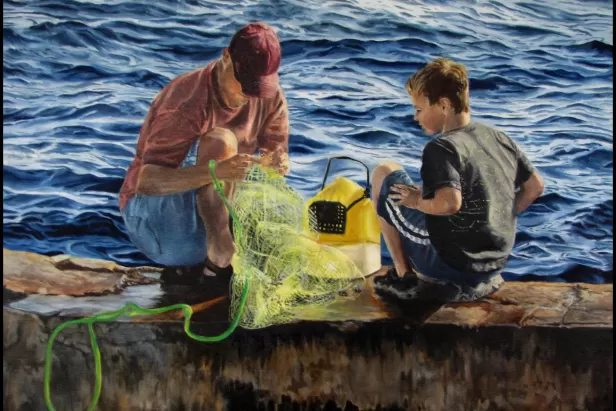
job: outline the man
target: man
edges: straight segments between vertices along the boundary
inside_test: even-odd
[[[155,262],[167,267],[163,272],[162,281],[169,284],[200,284],[215,276],[227,282],[232,274],[231,262],[235,248],[229,224],[229,215],[219,194],[214,190],[208,160],[216,160],[216,178],[225,182],[225,194],[229,199],[233,197],[235,182],[243,180],[251,165],[258,163],[275,168],[283,175],[289,171],[288,154],[289,125],[287,104],[277,74],[281,59],[280,43],[274,29],[267,24],[258,22],[246,25],[234,35],[228,48],[223,49],[221,58],[202,68],[180,75],[169,83],[155,98],[140,132],[135,156],[120,192],[120,208],[130,238],[138,249]],[[262,157],[254,156],[258,149]]]
[[[520,148],[505,133],[471,120],[467,72],[463,65],[444,58],[437,58],[408,79],[406,87],[416,111],[415,118],[428,135],[438,134],[437,138],[427,143],[423,152],[421,171],[423,186],[414,185],[402,167],[393,163],[384,163],[376,168],[373,175],[373,201],[376,206],[383,235],[396,266],[388,275],[375,280],[375,288],[402,297],[467,301],[477,299],[496,291],[502,284],[501,272],[513,247],[518,215],[535,201],[543,191],[543,183],[539,174]]]

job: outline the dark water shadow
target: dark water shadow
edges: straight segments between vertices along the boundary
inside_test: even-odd
[[[390,314],[391,318],[397,319],[406,324],[413,327],[418,327],[422,325],[436,312],[446,304],[446,302],[430,300],[404,300],[384,295],[379,297]]]
[[[193,315],[191,319],[191,323],[197,323],[204,326],[199,327],[207,331],[208,336],[216,335],[225,331],[230,326],[229,313],[230,308],[229,287],[219,284],[214,284],[210,286],[193,286],[167,285],[161,284],[162,294],[155,299],[155,307],[163,307],[178,304],[186,304],[193,307]],[[221,300],[217,302],[214,300]]]
[[[23,299],[27,297],[27,294],[13,291],[5,287],[3,287],[3,306],[6,306],[12,303]]]
[[[296,326],[309,332],[310,324],[319,323],[342,323],[350,321],[372,322],[381,320],[394,319],[412,327],[419,327],[447,302],[427,298],[411,299],[394,298],[386,294],[381,295],[374,290],[373,281],[380,271],[368,277],[361,290],[360,294],[355,297],[312,309],[299,317]],[[230,310],[230,299],[229,286],[225,284],[215,284],[211,286],[175,286],[161,285],[162,294],[155,299],[155,307],[161,307],[181,303],[191,305],[194,313],[191,321],[199,331],[211,336],[224,332],[231,325]]]
[[[373,297],[381,303],[383,310],[387,312],[389,318],[398,320],[412,327],[418,327],[422,325],[437,311],[446,304],[446,300],[435,298],[433,290],[418,290],[418,295],[414,298],[400,298],[391,294],[380,292],[374,289],[374,280],[379,277],[375,276],[371,278],[369,286],[366,291],[372,293]]]

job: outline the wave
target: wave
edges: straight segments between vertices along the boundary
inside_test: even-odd
[[[59,81],[72,82],[89,82],[97,80],[104,80],[121,84],[129,84],[134,87],[141,87],[159,90],[167,84],[171,79],[161,74],[145,69],[137,69],[129,71],[113,71],[94,64],[86,65],[73,65],[65,63],[51,62],[46,62],[42,67],[36,67],[24,62],[4,64],[3,71],[5,76],[24,77],[37,80]]]
[[[538,89],[538,86],[531,86],[515,80],[506,78],[500,75],[491,75],[484,78],[477,78],[469,77],[469,88],[476,91],[510,89],[511,87],[517,91]]]
[[[613,55],[613,45],[602,41],[596,40],[591,41],[575,45],[568,47],[572,49],[576,49],[584,51],[589,50],[595,50],[599,52],[599,54],[612,57]]]
[[[602,168],[612,170],[613,168],[613,150],[603,149],[595,149],[574,158],[575,163],[579,164],[581,167],[585,167],[591,169]]]
[[[503,278],[507,281],[536,282],[549,282],[572,283],[579,283],[602,284],[608,283],[613,285],[613,269],[603,270],[594,267],[581,264],[575,264],[569,267],[561,274],[547,276],[543,275],[526,274],[522,275],[508,274],[503,275]]]
[[[613,217],[613,200],[606,201],[589,207],[584,207],[577,210],[575,220],[572,224],[572,228],[575,234],[588,239],[601,239],[613,237],[613,229],[612,225]]]
[[[3,176],[4,184],[10,187],[17,187],[30,190],[43,188],[48,189],[54,187],[59,188],[63,188],[75,191],[87,191],[104,192],[112,194],[118,194],[123,181],[124,175],[116,177],[101,177],[90,174],[78,174],[66,167],[54,170],[22,170],[8,166],[3,166]]]

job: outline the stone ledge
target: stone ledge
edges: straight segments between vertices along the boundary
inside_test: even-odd
[[[141,323],[109,323],[95,325],[103,363],[103,389],[98,410],[214,410],[245,411],[269,409],[286,410],[470,410],[609,410],[613,399],[613,330],[602,328],[499,327],[489,326],[468,329],[452,325],[425,324],[416,328],[399,320],[364,322],[354,329],[343,329],[324,322],[289,324],[253,331],[240,329],[220,343],[199,343],[185,336],[180,323],[159,322]],[[42,383],[46,343],[51,331],[65,319],[35,315],[4,308],[3,313],[4,349],[3,367],[5,377],[4,410],[44,409]],[[58,338],[53,350],[52,396],[56,409],[85,410],[90,399],[94,382],[94,372],[89,339],[85,327],[68,327]],[[212,329],[204,324],[195,324],[191,329],[199,335],[208,334]]]
[[[10,250],[3,248],[3,287],[15,293],[53,295],[83,296],[90,295],[103,295],[113,293],[118,293],[130,285],[148,284],[155,281],[140,274],[145,271],[156,272],[160,270],[152,267],[129,268],[121,266],[112,262],[93,259],[80,258],[64,255],[49,257],[33,253]]]
[[[374,296],[369,281],[357,300],[338,302],[304,316],[305,321],[257,330],[239,329],[221,343],[198,343],[184,335],[180,312],[95,325],[103,362],[103,391],[98,410],[281,410],[493,410],[610,410],[613,400],[613,285],[545,283],[508,283],[490,297],[471,303],[441,305],[391,305]],[[43,315],[14,309],[6,302],[3,310],[4,354],[4,410],[44,409],[42,385],[46,343],[54,327],[74,316]],[[108,288],[125,275],[139,280],[157,269],[126,269],[112,263],[66,257],[52,259],[34,255],[14,257],[5,250],[5,288],[35,283],[41,270],[46,283],[61,283],[57,289],[84,295],[79,287],[91,277],[106,278]],[[94,384],[90,343],[85,327],[69,327],[58,337],[54,350],[52,397],[57,409],[86,409]],[[227,328],[228,297],[206,300],[202,298],[189,302],[196,312],[190,329],[198,335],[216,335]],[[126,286],[115,289],[119,298],[131,288]],[[33,296],[45,301],[55,296]],[[166,305],[153,299],[151,306]],[[111,297],[101,294],[93,301]],[[62,281],[53,280],[59,271]],[[17,290],[37,289],[18,286]],[[144,287],[159,287],[151,282]]]
[[[465,327],[492,326],[586,327],[613,328],[613,284],[599,285],[576,283],[507,282],[499,291],[489,297],[470,303],[456,303],[436,306],[424,303],[398,304],[393,305],[375,296],[368,280],[358,299],[338,301],[324,308],[304,313],[300,319],[314,321],[360,322],[402,317],[414,323],[439,324],[450,324]],[[3,249],[3,285],[6,290],[23,295],[65,295],[77,297],[91,295],[121,294],[128,286],[154,284],[157,280],[142,274],[160,272],[159,268],[149,267],[126,268],[112,262],[66,256],[47,257],[32,253],[12,251]],[[181,312],[150,317],[138,321],[152,321],[180,319]],[[197,313],[210,305],[202,303],[209,298],[196,296],[197,300],[193,307]],[[170,296],[174,303],[181,302],[183,296]],[[92,314],[84,311],[83,315]],[[199,321],[199,315],[194,320]]]

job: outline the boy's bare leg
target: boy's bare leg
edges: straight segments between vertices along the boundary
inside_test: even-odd
[[[411,271],[411,267],[409,263],[408,259],[403,250],[402,243],[399,232],[383,218],[379,216],[378,221],[387,247],[393,260],[398,275],[402,276],[406,273]],[[372,201],[375,208],[377,207],[378,199],[384,180],[392,171],[403,169],[395,163],[383,163],[374,170],[372,180]]]
[[[197,189],[197,205],[199,214],[206,228],[207,256],[212,263],[220,267],[225,267],[231,264],[232,258],[235,251],[235,246],[229,226],[229,214],[221,197],[212,184]],[[237,138],[229,129],[215,128],[202,137],[199,144],[198,163],[206,163],[213,159],[219,161],[229,158],[237,154],[238,146]],[[224,181],[224,193],[230,203],[235,193],[236,184],[229,181]],[[204,275],[214,275],[209,269],[204,269]]]

